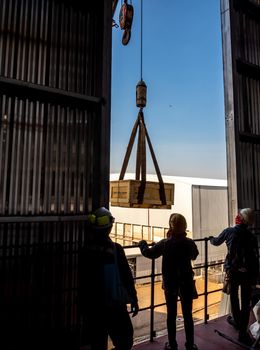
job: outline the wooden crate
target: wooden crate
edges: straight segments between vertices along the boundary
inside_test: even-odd
[[[138,204],[138,192],[141,182],[142,181],[136,180],[119,180],[117,181],[110,181],[110,202],[111,206],[127,207],[134,208],[147,208],[170,209],[174,202],[174,184],[168,184],[164,183],[166,199],[166,205],[162,205],[161,202],[159,192],[159,182],[151,182],[147,181],[146,184],[144,194],[143,203]]]

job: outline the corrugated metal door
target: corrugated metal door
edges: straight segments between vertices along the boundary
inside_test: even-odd
[[[239,208],[247,207],[251,207],[256,210],[257,216],[257,222],[256,226],[260,228],[260,0],[221,0],[222,33],[223,41],[224,74],[225,92],[225,113],[226,127],[228,174],[229,216],[230,224],[233,223],[235,214]]]
[[[223,229],[227,227],[228,223],[227,196],[227,188],[223,187],[202,186],[194,185],[192,187],[192,215],[193,219],[192,228],[192,235],[193,239],[198,239],[210,236],[211,235],[218,235]],[[210,261],[218,261],[224,259],[226,252],[226,248],[223,246],[217,249],[209,245],[208,245]],[[204,242],[198,242],[197,244],[199,248],[200,254],[195,263],[203,263],[205,258]]]
[[[110,63],[111,41],[107,29],[103,30],[104,12],[103,1],[95,1],[95,5],[78,5],[76,0],[72,7],[69,1],[28,0],[20,1],[2,0],[0,16],[0,191],[0,215],[57,214],[77,214],[84,213],[101,204],[108,204],[109,151],[110,121]]]
[[[194,239],[202,238],[217,234],[228,225],[227,216],[227,187],[220,187],[204,186],[192,185],[192,211],[193,215],[192,231]]]
[[[110,100],[112,0],[79,1],[73,0],[0,0],[0,276],[0,307],[1,349],[76,349],[79,343],[78,278],[78,252],[84,241],[84,214],[101,205],[108,205],[110,136]]]

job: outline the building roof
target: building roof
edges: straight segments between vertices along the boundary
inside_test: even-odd
[[[163,181],[166,183],[177,183],[175,182],[182,183],[191,185],[206,186],[227,187],[227,180],[225,179],[218,179],[204,178],[188,177],[174,176],[162,175]],[[153,174],[147,174],[146,177],[147,181],[153,181],[158,182],[158,180],[157,175]],[[135,179],[135,174],[133,173],[126,173],[124,177],[125,180],[130,179]],[[110,176],[111,181],[120,179],[119,178],[119,174],[118,173],[114,173],[110,174]]]

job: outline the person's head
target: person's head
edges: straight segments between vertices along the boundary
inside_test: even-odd
[[[187,224],[186,220],[184,216],[178,213],[174,213],[170,215],[169,222],[170,231],[174,234],[181,234],[185,233],[187,228]]]
[[[109,235],[110,232],[112,228],[114,222],[114,218],[109,210],[104,207],[100,207],[92,213],[88,215],[87,216],[87,222],[92,231],[98,231],[97,233],[98,235],[98,232],[105,235]]]
[[[253,209],[249,208],[244,208],[239,211],[239,214],[241,218],[242,223],[243,223],[247,225],[252,225],[254,221],[254,213]]]

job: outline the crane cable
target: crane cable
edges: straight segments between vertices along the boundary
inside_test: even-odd
[[[142,80],[143,74],[142,75],[143,71],[143,0],[141,0],[141,27],[140,31],[141,29],[141,50],[140,67],[140,71],[141,79],[140,79],[142,82],[143,78]]]

